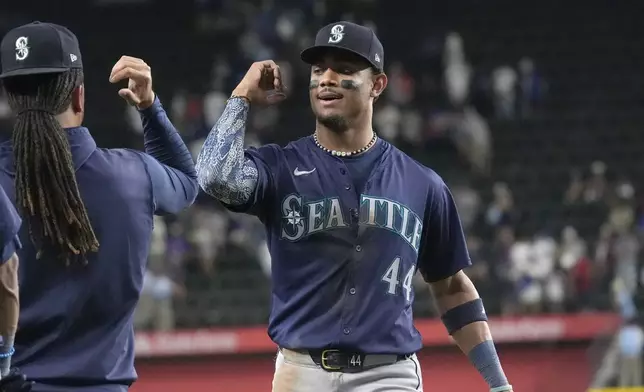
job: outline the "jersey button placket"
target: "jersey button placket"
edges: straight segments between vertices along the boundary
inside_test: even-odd
[[[345,337],[352,333],[351,322],[352,315],[355,313],[357,297],[356,283],[353,278],[353,272],[353,268],[349,268],[347,272],[346,280],[344,305],[342,311],[341,321],[342,329],[342,333]],[[349,170],[341,163],[339,170],[342,180],[339,185],[348,193],[347,206],[349,210],[351,225],[356,229],[359,222],[359,197],[351,182],[352,181]],[[355,249],[359,252],[363,249],[359,244]],[[355,259],[352,263],[354,265]]]

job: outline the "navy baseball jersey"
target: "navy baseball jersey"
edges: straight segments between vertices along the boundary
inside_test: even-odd
[[[335,157],[317,147],[312,137],[305,137],[282,147],[271,145],[246,150],[246,157],[251,159],[257,168],[257,184],[250,202],[240,206],[228,206],[232,211],[254,213],[265,224],[272,261],[273,283],[269,335],[282,348],[299,349],[345,348],[368,353],[385,353],[406,354],[418,351],[422,346],[421,337],[413,325],[412,304],[414,297],[412,278],[418,269],[429,282],[449,277],[471,264],[456,207],[448,187],[436,173],[418,163],[384,140],[380,140],[366,153],[350,158]]]
[[[0,189],[0,239],[1,253],[0,264],[1,264],[9,260],[14,253],[20,248],[21,244],[17,235],[22,222],[13,204],[1,186]]]
[[[153,227],[153,214],[176,213],[194,202],[198,189],[193,159],[158,101],[142,113],[146,154],[129,149],[99,149],[87,128],[82,127],[66,129],[80,193],[100,245],[98,253],[89,253],[87,266],[74,262],[68,267],[53,254],[44,253],[40,259],[35,258],[37,251],[30,239],[26,224],[20,231],[23,247],[18,253],[21,262],[19,269],[21,310],[13,363],[38,384],[34,390],[51,392],[95,390],[124,392],[137,377],[134,367],[134,348],[133,315],[142,287]],[[13,152],[11,140],[0,144],[0,182],[11,199],[15,201]]]

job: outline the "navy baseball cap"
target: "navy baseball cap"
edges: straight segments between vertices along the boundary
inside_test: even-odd
[[[0,78],[28,75],[52,73],[61,73],[73,69],[83,69],[78,39],[69,29],[59,25],[48,23],[42,23],[37,21],[10,30],[3,38],[0,45],[1,71]]]
[[[350,22],[342,21],[327,25],[318,31],[316,37],[314,46],[305,49],[301,54],[301,59],[308,64],[313,64],[320,59],[324,52],[330,48],[341,49],[355,54],[363,58],[379,71],[383,71],[384,67],[384,51],[381,43],[372,29]]]

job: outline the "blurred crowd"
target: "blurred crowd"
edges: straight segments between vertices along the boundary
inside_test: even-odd
[[[313,133],[314,122],[308,104],[309,68],[299,60],[299,52],[311,42],[318,28],[331,21],[350,20],[373,27],[385,46],[385,65],[390,85],[376,105],[374,127],[377,134],[437,171],[452,188],[469,242],[473,265],[467,272],[475,282],[491,314],[581,312],[612,308],[611,288],[618,277],[627,295],[637,300],[643,274],[640,253],[644,213],[636,185],[629,180],[637,178],[615,165],[600,148],[581,146],[585,149],[576,169],[563,165],[554,168],[553,178],[570,177],[562,182],[537,183],[552,171],[548,166],[552,152],[539,150],[542,145],[517,150],[512,142],[534,131],[535,124],[548,124],[553,129],[579,108],[564,100],[565,89],[577,89],[574,67],[565,76],[542,64],[551,63],[556,54],[530,48],[528,29],[560,38],[558,31],[578,19],[564,20],[565,9],[552,14],[540,6],[525,20],[508,16],[523,13],[523,4],[515,10],[469,2],[470,15],[457,2],[431,2],[432,13],[423,12],[423,2],[410,3],[408,13],[394,13],[394,3],[381,0],[351,0],[351,8],[344,3],[318,0],[199,0],[176,11],[176,31],[139,27],[135,35],[124,31],[130,49],[137,45],[154,69],[158,91],[170,116],[196,157],[207,134],[223,110],[230,92],[254,60],[274,59],[281,67],[290,98],[283,105],[251,109],[246,144],[250,146],[273,142],[280,144]],[[195,205],[175,218],[157,218],[143,294],[136,316],[137,329],[169,330],[202,326],[264,324],[268,319],[271,259],[265,243],[264,230],[256,218],[226,211],[203,193]],[[88,115],[91,130],[100,142],[117,136],[119,146],[140,147],[139,114],[132,107],[118,107],[121,117]],[[419,277],[415,280],[417,317],[435,317],[428,290]],[[113,51],[118,32],[111,32],[105,45],[83,45],[86,64],[103,61],[102,53]],[[547,208],[527,202],[533,189],[547,189],[555,197]],[[114,100],[105,92],[88,97],[108,113]],[[0,129],[10,123],[9,107],[0,93]],[[581,157],[573,136],[561,155]],[[164,7],[150,16],[152,24],[171,17]],[[74,26],[83,44],[83,34],[90,36],[93,26]],[[124,126],[130,138],[110,133],[115,126]],[[99,11],[107,24],[112,16],[106,8]],[[566,52],[573,48],[574,35],[568,34]],[[101,90],[98,83],[88,86],[88,93]],[[169,46],[175,51],[171,62],[165,51]],[[88,66],[88,79],[99,80]],[[604,72],[586,78],[599,81]],[[591,132],[584,128],[578,136],[580,139]],[[554,51],[554,41],[548,41],[547,49]],[[153,1],[137,0],[137,7]],[[483,7],[486,13],[484,18],[476,7]],[[537,11],[544,9],[545,23]],[[582,108],[592,115],[593,106]],[[611,33],[603,27],[603,38]],[[591,72],[593,63],[583,65]]]
[[[597,161],[585,170],[573,171],[568,189],[561,188],[557,224],[526,230],[522,224],[531,206],[516,205],[511,184],[495,180],[492,122],[520,123],[546,114],[540,105],[548,100],[548,84],[531,57],[521,56],[510,66],[506,61],[481,71],[467,59],[466,43],[458,32],[447,30],[438,34],[430,34],[420,42],[415,60],[409,63],[392,56],[386,60],[389,85],[384,97],[377,105],[374,126],[379,135],[440,172],[451,186],[466,230],[474,266],[468,272],[485,299],[489,313],[504,314],[597,310],[611,308],[610,286],[615,275],[622,278],[631,296],[640,284],[639,239],[643,215],[637,210],[634,186],[620,177],[619,181],[609,180],[607,164]],[[164,330],[207,325],[262,324],[267,320],[271,261],[260,222],[253,217],[229,213],[203,194],[196,205],[175,219],[158,219],[144,293],[137,317],[138,327]],[[269,58],[276,59],[285,73],[285,84],[291,88],[291,102],[279,107],[253,108],[247,131],[247,145],[282,142],[309,134],[313,128],[306,95],[309,69],[299,62],[298,51],[312,40],[316,29],[329,19],[323,2],[310,1],[296,7],[243,7],[224,1],[229,13],[244,12],[247,23],[229,23],[204,10],[201,27],[234,32],[238,45],[228,45],[217,54],[210,69],[208,89],[201,92],[177,90],[167,106],[177,126],[182,130],[196,157],[206,135],[222,111],[229,93],[252,61]],[[417,301],[414,309],[418,317],[435,317],[426,286],[418,276],[415,282]],[[380,33],[379,26],[374,20],[356,18],[356,14],[344,14],[339,17],[367,24]],[[134,131],[139,128],[137,115],[130,108],[126,114]],[[365,14],[369,15],[369,1],[364,2]]]

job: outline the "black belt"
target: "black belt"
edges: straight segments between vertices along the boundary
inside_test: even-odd
[[[310,355],[313,361],[323,369],[329,372],[334,372],[355,373],[381,366],[390,365],[409,358],[414,354],[406,354],[402,355],[392,354],[367,354],[355,352],[350,352],[334,349],[328,349],[324,350],[310,350],[305,352]]]

